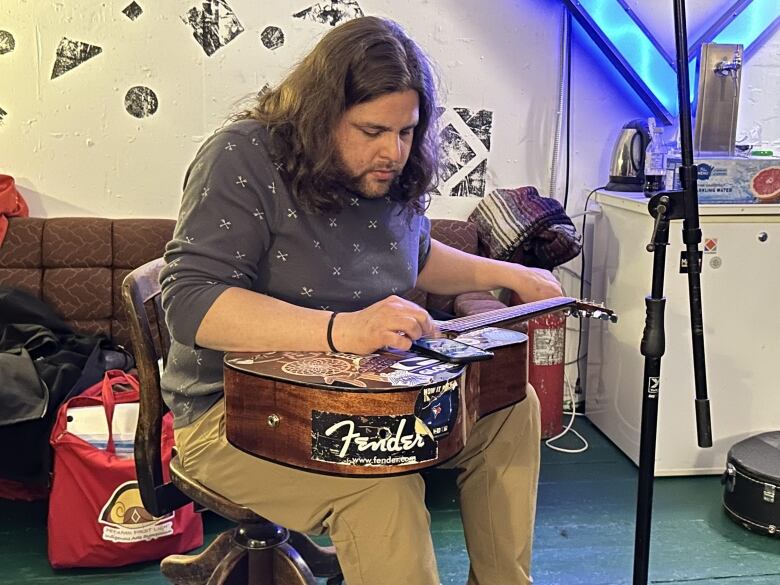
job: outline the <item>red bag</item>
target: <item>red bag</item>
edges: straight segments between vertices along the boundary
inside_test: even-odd
[[[48,556],[52,567],[111,567],[162,558],[170,554],[181,553],[201,546],[203,542],[203,528],[201,516],[195,513],[192,503],[161,518],[152,517],[141,504],[133,458],[118,456],[112,430],[115,404],[139,402],[139,384],[136,378],[119,370],[106,371],[103,381],[61,405],[50,439],[54,452],[54,468],[48,519]],[[102,406],[106,417],[108,432],[108,439],[105,450],[68,431],[67,409],[72,407]],[[168,467],[174,442],[171,412],[163,420],[162,443],[164,477],[168,479]],[[128,384],[133,390],[114,391],[114,384]]]

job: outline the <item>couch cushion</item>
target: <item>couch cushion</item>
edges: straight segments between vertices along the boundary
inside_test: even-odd
[[[431,237],[449,246],[468,253],[477,254],[478,248],[478,236],[476,226],[471,223],[460,220],[439,219],[431,222]],[[453,302],[455,297],[450,295],[441,295],[429,294],[426,307],[455,315]]]
[[[175,222],[167,219],[122,219],[113,221],[113,268],[127,269],[126,273],[133,269],[161,256],[168,241],[172,238]]]
[[[115,342],[129,349],[131,345],[129,330],[127,323],[123,301],[121,295],[121,286],[124,279],[133,269],[163,255],[166,244],[172,237],[176,221],[168,219],[118,219],[113,222],[112,250],[113,256],[112,294],[111,294],[113,310],[110,325],[110,335]],[[155,344],[159,343],[155,334]],[[157,330],[153,325],[153,331]]]
[[[5,286],[22,289],[38,298],[42,298],[42,281],[43,271],[39,268],[0,268],[0,286]]]
[[[112,262],[111,241],[112,220],[103,218],[53,218],[46,221],[43,233],[43,254],[42,263],[45,268],[76,267],[110,267]]]
[[[23,289],[38,298],[42,297],[42,237],[45,220],[41,218],[10,218],[7,233],[0,247],[0,285],[19,288]]]
[[[113,314],[111,281],[112,273],[110,267],[76,267],[72,268],[49,268],[44,272],[43,283],[43,300],[52,306],[57,313],[67,321],[103,319],[110,319]]]
[[[111,326],[111,320],[105,319],[100,319],[96,320],[79,320],[67,321],[67,323],[73,330],[86,335],[103,335],[109,338],[113,338]]]
[[[10,218],[7,233],[0,247],[0,266],[4,268],[32,268],[39,269],[42,265],[42,237],[45,220],[41,218]]]
[[[460,220],[440,219],[436,219],[431,221],[431,237],[451,247],[473,254],[477,254],[478,248],[478,235],[476,226],[472,223]]]

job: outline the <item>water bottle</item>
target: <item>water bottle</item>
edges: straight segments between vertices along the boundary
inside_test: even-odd
[[[656,126],[655,118],[648,118],[648,129],[650,136],[650,141],[646,149],[644,174],[645,178],[644,191],[646,196],[650,196],[654,193],[665,189],[666,161],[667,151],[663,141],[664,128]]]

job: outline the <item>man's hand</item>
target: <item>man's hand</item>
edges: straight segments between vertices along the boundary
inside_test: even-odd
[[[339,351],[360,354],[367,354],[384,347],[406,350],[410,349],[412,341],[424,336],[434,336],[437,330],[429,314],[416,304],[396,296],[390,296],[362,310],[337,314],[335,319],[332,333],[334,345]]]
[[[550,271],[544,269],[527,267],[520,265],[513,265],[515,269],[514,284],[510,287],[520,298],[523,303],[536,301],[564,295],[560,284]]]

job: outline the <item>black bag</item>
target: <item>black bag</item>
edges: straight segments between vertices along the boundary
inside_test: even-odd
[[[727,467],[723,477],[724,488],[723,505],[728,516],[733,520],[749,530],[773,536],[779,536],[780,518],[780,431],[773,431],[754,436],[737,443],[729,450],[727,458]]]
[[[60,404],[101,380],[106,369],[129,369],[133,367],[132,357],[103,336],[89,336],[76,333],[44,302],[21,290],[0,286],[0,378],[3,382],[0,386],[0,402],[4,406],[0,412],[0,478],[29,483],[46,484],[51,466],[49,435]]]

